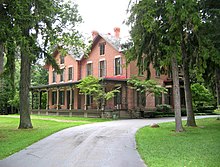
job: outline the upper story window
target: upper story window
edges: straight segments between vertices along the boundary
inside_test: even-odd
[[[86,69],[87,71],[87,76],[92,75],[92,63],[87,63]]]
[[[60,82],[64,81],[64,69],[61,69],[60,80]]]
[[[99,44],[100,50],[100,55],[104,55],[105,53],[105,48],[106,42],[103,42]]]
[[[102,77],[106,76],[106,61],[104,60],[100,61],[99,62],[99,77]]]
[[[121,64],[121,57],[116,57],[118,58],[115,58],[114,63],[114,67],[115,69],[114,68],[115,74],[116,75],[120,75],[122,73]]]
[[[57,72],[53,71],[52,76],[52,81],[53,83],[56,82],[56,73]]]
[[[60,64],[64,64],[64,56],[60,56]]]
[[[69,67],[68,70],[68,80],[73,80],[73,67]]]

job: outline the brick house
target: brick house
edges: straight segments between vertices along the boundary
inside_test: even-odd
[[[79,94],[79,90],[75,87],[80,81],[82,79],[89,75],[92,75],[98,78],[103,78],[102,83],[106,91],[118,88],[121,93],[117,93],[114,98],[106,102],[105,109],[109,111],[120,110],[127,112],[131,110],[150,110],[154,109],[156,105],[164,103],[172,105],[172,81],[168,75],[160,75],[160,73],[151,66],[151,79],[156,80],[159,84],[168,88],[168,94],[159,97],[152,95],[148,96],[141,94],[130,86],[126,81],[133,76],[137,76],[144,79],[144,76],[138,76],[138,69],[135,62],[132,62],[126,66],[126,61],[125,57],[121,51],[120,44],[120,28],[116,27],[114,30],[114,35],[108,34],[101,34],[95,31],[92,32],[93,42],[91,51],[87,57],[81,56],[76,58],[74,55],[70,54],[63,56],[57,51],[54,52],[54,57],[59,65],[61,70],[61,74],[57,74],[52,65],[48,65],[49,79],[48,85],[39,86],[31,88],[32,94],[32,104],[35,96],[38,96],[38,106],[36,111],[39,113],[39,109],[45,108],[47,113],[49,111],[59,112],[65,111],[67,114],[73,112],[79,112],[84,109],[95,110],[96,107],[92,97]],[[41,103],[42,96],[44,92],[46,92],[47,100],[47,106],[42,106]]]

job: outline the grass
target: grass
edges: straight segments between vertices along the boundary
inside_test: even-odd
[[[32,144],[56,132],[66,128],[85,124],[99,122],[108,121],[107,119],[103,119],[87,118],[72,117],[50,116],[42,116],[32,115],[32,123],[34,128],[32,129],[28,129],[24,130],[18,129],[19,121],[19,116],[17,115],[10,115],[6,116],[0,116],[0,159],[2,159],[18,151],[23,149]]]
[[[160,128],[155,128],[145,127],[139,130],[136,135],[136,138],[138,150],[142,158],[149,167],[160,167],[164,166],[169,167],[169,166],[174,167],[215,167],[220,166],[220,121],[215,118],[210,118],[208,119],[201,119],[197,120],[198,127],[185,127],[186,131],[181,133],[175,133],[173,130],[175,126],[174,123],[164,123],[160,124]]]

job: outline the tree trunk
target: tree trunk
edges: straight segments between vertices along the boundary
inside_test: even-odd
[[[217,102],[217,106],[220,110],[220,68],[216,66],[215,72],[216,80],[216,90]]]
[[[4,49],[3,44],[4,43],[0,42],[0,76],[2,74],[4,65]]]
[[[29,95],[30,79],[30,75],[31,63],[29,55],[25,51],[25,49],[21,48],[23,49],[21,52],[21,62],[20,79],[20,90],[19,94],[20,100],[20,120],[19,129],[22,129],[33,128],[30,117],[29,104]]]
[[[183,69],[184,83],[185,99],[186,105],[187,117],[187,121],[186,126],[191,126],[196,127],[195,117],[194,115],[192,101],[192,95],[190,85],[189,70],[189,58],[186,51],[185,43],[183,41],[181,44],[182,57]]]
[[[175,131],[177,132],[181,132],[184,131],[182,124],[181,111],[180,94],[179,78],[178,67],[177,60],[175,56],[175,55],[171,58],[172,60],[171,59],[172,66],[172,70],[173,86],[173,90],[174,104],[175,120],[176,127]]]

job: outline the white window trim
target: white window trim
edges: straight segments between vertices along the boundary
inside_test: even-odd
[[[87,64],[94,63],[91,61],[87,61]]]
[[[98,60],[100,61],[98,62],[102,61],[105,61],[107,59],[103,58]]]
[[[114,59],[119,58],[121,58],[121,55],[118,55],[114,57]]]

